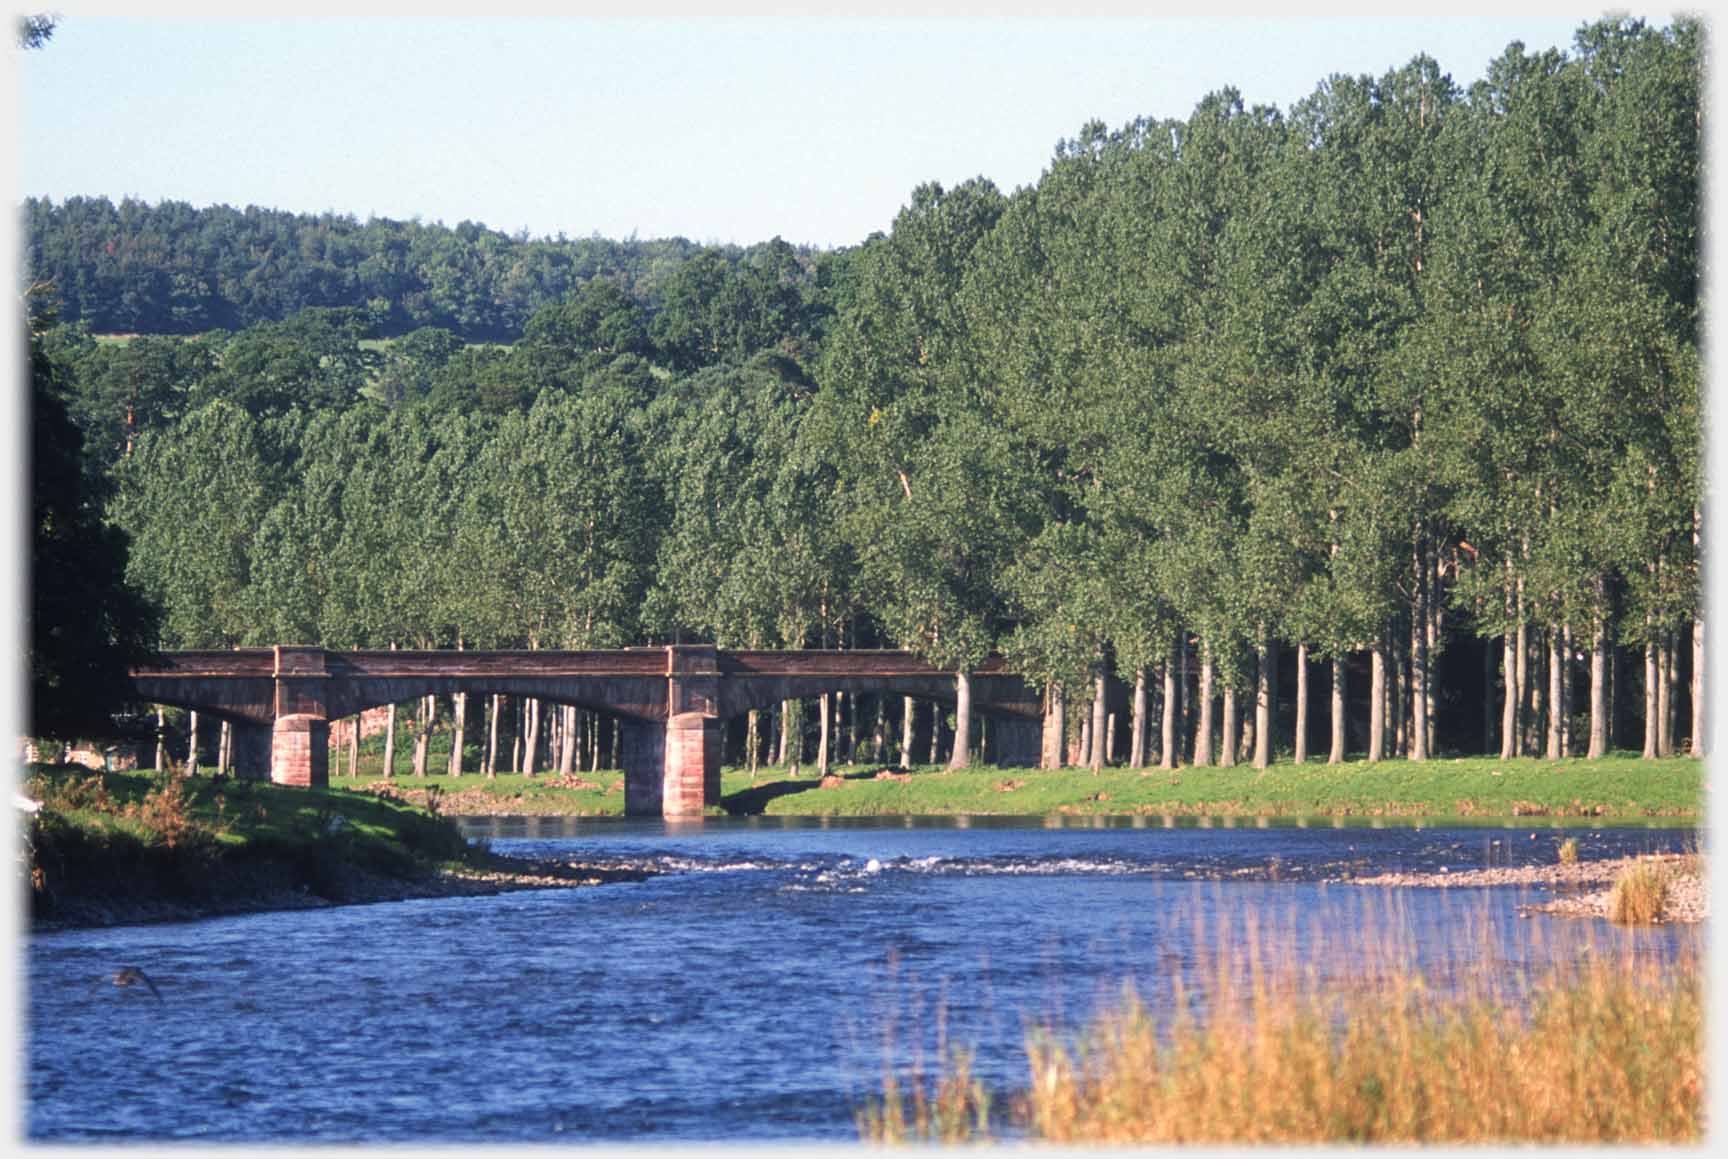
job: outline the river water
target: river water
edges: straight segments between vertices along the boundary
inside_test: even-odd
[[[502,854],[649,860],[666,872],[641,883],[335,908],[31,936],[26,947],[25,1131],[35,1141],[484,1142],[855,1140],[854,1111],[879,1090],[886,1069],[930,1068],[946,1044],[975,1048],[977,1073],[997,1092],[1025,1084],[1024,1035],[1036,1023],[1073,1031],[1128,983],[1156,1010],[1179,978],[1203,977],[1220,946],[1262,945],[1273,957],[1341,975],[1398,957],[1437,978],[1583,952],[1669,954],[1696,944],[1695,930],[1622,931],[1598,922],[1517,915],[1546,892],[1511,887],[1392,891],[1343,883],[1347,875],[1553,862],[1561,838],[1577,836],[1585,858],[1697,847],[1696,830],[1196,825],[1126,817],[1048,824],[975,819],[714,819],[688,825],[610,820],[480,818],[466,824]],[[111,984],[120,966],[142,967],[161,992]]]

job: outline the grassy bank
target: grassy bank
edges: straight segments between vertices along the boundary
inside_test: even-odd
[[[384,883],[420,880],[446,868],[483,869],[490,861],[484,850],[470,850],[454,824],[412,804],[344,790],[323,792],[200,777],[177,778],[148,773],[94,773],[77,766],[32,765],[22,791],[43,806],[26,824],[31,915],[37,921],[74,923],[277,907],[298,900],[336,902],[388,895]]]
[[[879,766],[838,767],[826,784],[807,768],[795,779],[780,769],[723,769],[721,812],[740,815],[1076,815],[1131,814],[1233,817],[1547,817],[1616,820],[1671,818],[1682,824],[1703,820],[1705,765],[1697,759],[1679,757],[1653,761],[1619,753],[1599,761],[1465,758],[1418,762],[1277,763],[1265,770],[1230,768],[1056,770],[927,767],[886,775]],[[413,799],[436,786],[444,813],[615,815],[624,812],[623,777],[613,769],[564,780],[552,774],[413,778],[399,774],[393,785]],[[360,779],[333,778],[334,786],[373,783],[363,765]]]
[[[859,1113],[860,1134],[869,1142],[979,1142],[1004,1133],[1065,1144],[1291,1144],[1698,1143],[1703,1135],[1704,969],[1700,943],[1692,942],[1666,965],[1650,954],[1594,951],[1532,965],[1487,954],[1471,975],[1439,985],[1408,968],[1325,982],[1293,953],[1241,951],[1193,990],[1175,986],[1173,1003],[1155,1014],[1131,992],[1072,1039],[1042,1027],[1026,1038],[1026,1086],[1018,1091],[991,1093],[973,1076],[969,1054],[955,1050],[936,1074],[887,1075],[882,1095]],[[1361,960],[1397,961],[1377,947]]]

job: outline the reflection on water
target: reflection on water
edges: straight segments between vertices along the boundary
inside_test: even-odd
[[[506,854],[650,859],[666,873],[642,883],[274,914],[37,936],[28,944],[27,1130],[32,1138],[362,1141],[853,1140],[853,1108],[878,1089],[884,1067],[934,1061],[939,1039],[977,1046],[977,1072],[998,1090],[1024,1082],[1023,1034],[1034,1021],[1074,1027],[1130,980],[1151,1005],[1167,1002],[1177,980],[1200,981],[1221,947],[1249,945],[1338,977],[1418,966],[1439,981],[1584,952],[1672,953],[1697,935],[1668,928],[1636,935],[1594,923],[1517,918],[1517,905],[1545,895],[1507,888],[1393,892],[1341,884],[1343,877],[1389,870],[1553,862],[1559,839],[1576,835],[1586,858],[1696,845],[1693,830],[1248,825],[1228,829],[1157,818],[1060,818],[1055,825],[978,817],[964,829],[945,818],[741,818],[697,823],[530,817],[474,819],[468,830]],[[108,981],[118,965],[141,965],[161,987],[162,1003]]]

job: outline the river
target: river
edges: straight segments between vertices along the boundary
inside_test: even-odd
[[[1070,819],[1064,824],[986,819],[713,819],[689,825],[613,820],[477,818],[465,824],[502,854],[651,860],[666,872],[641,883],[348,907],[34,935],[26,942],[25,1132],[36,1141],[461,1142],[855,1140],[854,1111],[880,1088],[885,1068],[932,1064],[944,1042],[976,1048],[978,1073],[999,1092],[1025,1083],[1024,1033],[1035,1022],[1073,1029],[1130,981],[1155,1009],[1177,979],[1202,973],[1217,947],[1258,941],[1282,958],[1345,972],[1364,962],[1357,936],[1410,953],[1426,974],[1537,961],[1588,941],[1599,951],[1669,954],[1698,935],[1673,927],[1632,934],[1597,922],[1517,915],[1544,892],[1501,887],[1390,891],[1341,883],[1346,875],[1552,862],[1561,837],[1577,836],[1586,858],[1697,847],[1693,829],[1171,824],[1156,818]],[[142,967],[161,992],[111,984],[120,966]]]

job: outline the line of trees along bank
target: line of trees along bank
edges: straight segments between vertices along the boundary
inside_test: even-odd
[[[1423,56],[1381,77],[1332,77],[1286,113],[1214,93],[1187,120],[1089,126],[1061,145],[1038,183],[1005,196],[987,181],[918,188],[889,231],[842,255],[832,315],[816,328],[729,298],[751,336],[700,366],[600,339],[589,322],[534,327],[507,353],[517,389],[486,394],[477,368],[467,390],[379,392],[377,371],[315,400],[219,351],[214,371],[169,382],[176,417],[114,445],[115,521],[132,535],[132,575],[161,605],[167,647],[319,641],[332,646],[594,647],[703,638],[726,646],[905,647],[959,673],[998,650],[1050,693],[1052,732],[1085,736],[1084,758],[1266,764],[1274,753],[1427,757],[1442,749],[1596,756],[1640,722],[1645,755],[1703,747],[1698,239],[1699,26],[1610,21],[1581,28],[1571,54],[1507,51],[1464,93]],[[846,706],[875,753],[904,751],[904,703]],[[953,718],[955,761],[979,741],[964,711]],[[778,723],[788,756],[804,713],[789,705]],[[1491,729],[1478,709],[1485,688],[1499,694]],[[816,704],[818,749],[837,708]],[[719,313],[722,283],[691,291]],[[774,727],[741,726],[761,751]],[[207,401],[172,391],[217,382]]]

